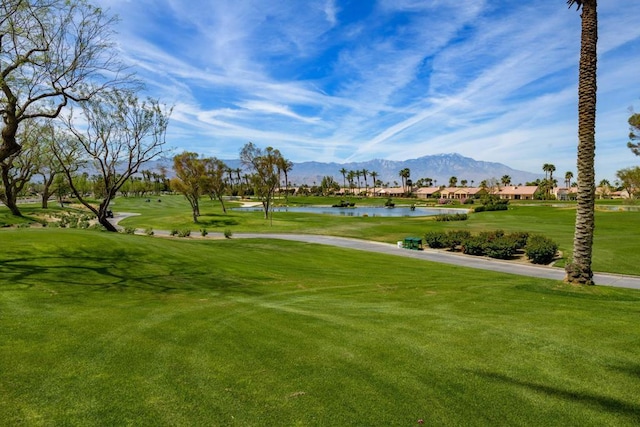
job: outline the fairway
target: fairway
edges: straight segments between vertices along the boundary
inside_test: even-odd
[[[0,258],[0,411],[6,425],[381,425],[462,425],[637,425],[640,421],[640,364],[639,291],[600,287],[572,288],[558,282],[472,270],[396,257],[302,243],[261,239],[190,241],[77,230],[15,229],[1,231],[5,249]]]

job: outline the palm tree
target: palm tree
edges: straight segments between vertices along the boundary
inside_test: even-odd
[[[508,175],[503,175],[501,178],[501,182],[503,186],[509,186],[511,183],[511,177]]]
[[[573,254],[573,258],[565,267],[567,275],[565,281],[577,284],[593,284],[592,257],[593,238],[595,223],[594,219],[595,201],[595,171],[594,164],[597,79],[596,75],[597,67],[597,40],[598,36],[597,23],[597,0],[566,0],[569,7],[576,4],[578,11],[582,6],[581,23],[581,46],[579,66],[578,109],[578,132],[579,140],[577,154],[577,202]]]
[[[545,179],[548,179],[548,173],[551,165],[547,163],[544,163],[542,169],[545,173]]]
[[[376,186],[376,179],[379,175],[376,171],[372,171],[371,173],[370,171],[370,175],[373,180],[373,195],[375,198],[376,192],[375,193]]]
[[[607,179],[602,179],[599,184],[600,189],[599,194],[600,198],[605,198],[609,197],[611,184],[610,183]]]
[[[407,180],[410,176],[410,169],[408,168],[403,168],[403,169],[399,171],[399,176],[400,176],[402,180],[402,184],[403,192],[407,193],[406,184]]]
[[[355,176],[355,172],[351,170],[349,170],[347,174],[347,179],[349,182],[349,187],[351,191],[352,194],[353,192],[354,186],[353,181]]]
[[[565,174],[565,184],[566,188],[570,188],[571,186],[571,180],[572,180],[574,176],[572,172],[571,171],[567,171]]]
[[[345,190],[346,193],[346,178],[347,170],[343,167],[342,167],[339,172],[342,174],[343,178],[343,187]]]
[[[449,186],[452,187],[456,187],[458,179],[454,176],[451,176],[449,180]]]
[[[285,187],[285,199],[288,203],[288,189],[289,185],[288,178],[288,173],[292,170],[293,166],[293,162],[284,158],[285,157],[281,157],[279,158],[278,159],[278,166],[279,170],[284,174],[285,181],[284,179]]]
[[[468,182],[468,180],[464,179],[463,178],[460,182],[462,186],[462,187],[466,187]]]
[[[557,171],[555,165],[551,164],[548,164],[549,178],[552,182],[553,180],[553,172]]]
[[[358,191],[358,195],[359,194],[361,190],[360,191],[361,187],[360,182],[361,172],[360,170],[356,170],[355,172],[354,170],[354,174],[357,180]]]
[[[368,188],[367,177],[369,173],[369,172],[365,167],[361,172],[363,175],[365,183],[365,195],[368,191]]]

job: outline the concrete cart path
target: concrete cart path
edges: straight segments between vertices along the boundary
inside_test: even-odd
[[[565,271],[561,268],[505,261],[484,257],[471,256],[458,253],[428,249],[422,251],[402,249],[393,244],[330,236],[318,235],[241,233],[232,235],[236,238],[272,238],[327,245],[337,246],[346,248],[406,257],[466,267],[526,276],[557,280],[562,281],[565,276]],[[640,289],[640,277],[605,273],[594,273],[594,281],[598,285]]]
[[[352,249],[406,257],[465,267],[561,281],[565,276],[565,269],[553,267],[505,261],[484,257],[471,256],[458,253],[430,249],[426,249],[421,251],[398,248],[396,244],[392,244],[349,238],[321,235],[270,233],[234,233],[232,238],[268,238],[334,246]],[[630,288],[640,290],[640,277],[606,273],[594,273],[594,280],[597,285]],[[119,212],[110,221],[116,225],[121,219],[140,214]],[[206,238],[220,239],[225,236],[221,233],[209,233]],[[157,236],[169,236],[171,232],[164,230],[153,230]],[[144,234],[144,230],[136,230],[136,234]]]

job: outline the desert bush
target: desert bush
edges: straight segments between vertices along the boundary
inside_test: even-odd
[[[487,242],[490,242],[501,238],[505,236],[505,232],[503,230],[497,229],[499,230],[488,231],[484,231],[479,233],[479,236]]]
[[[172,229],[170,232],[170,236],[177,236],[179,233],[180,232],[176,229]]]
[[[550,239],[541,235],[530,235],[525,248],[525,255],[535,264],[548,264],[553,261],[558,249],[558,245]]]
[[[464,213],[457,213],[455,214],[440,214],[435,216],[435,220],[438,221],[463,221],[468,219],[468,215]]]
[[[515,243],[517,249],[522,249],[526,246],[529,235],[529,233],[527,232],[514,232],[507,235],[507,237]]]
[[[230,229],[225,229],[224,232],[224,237],[228,239],[230,239],[231,238],[233,233],[232,232]]]
[[[206,237],[208,234],[208,232],[206,228],[202,228],[201,230],[200,228],[200,233],[202,237]]]
[[[432,248],[437,249],[446,247],[447,239],[446,232],[442,231],[430,231],[425,234],[424,239],[427,245]]]
[[[177,237],[189,237],[191,234],[191,230],[189,229],[182,229],[184,230],[180,230],[177,235],[179,236]]]
[[[132,235],[135,234],[135,230],[137,230],[133,227],[126,227],[123,229],[123,233]]]
[[[462,246],[462,252],[468,255],[481,256],[485,254],[485,245],[486,241],[482,238],[478,236],[472,236],[464,241],[461,246]]]
[[[486,255],[492,258],[503,259],[508,259],[512,257],[516,252],[517,248],[515,242],[507,237],[502,236],[500,237],[486,242],[484,246],[484,251]]]
[[[149,236],[153,236],[154,234],[154,232],[152,228],[146,228],[145,231],[145,235]]]
[[[450,230],[446,235],[446,247],[454,248],[460,245],[465,241],[471,237],[471,232],[464,230]]]

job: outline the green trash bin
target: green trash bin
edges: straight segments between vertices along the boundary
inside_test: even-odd
[[[423,248],[422,243],[422,239],[418,237],[406,237],[403,241],[403,248],[413,250],[422,250]]]

